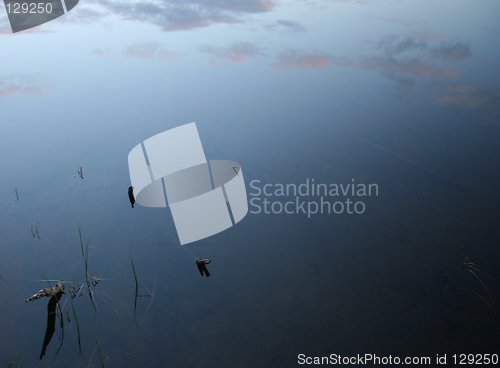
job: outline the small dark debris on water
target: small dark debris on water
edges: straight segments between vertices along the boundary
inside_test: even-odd
[[[134,188],[133,186],[129,186],[128,190],[128,194],[129,200],[131,204],[131,207],[134,208],[135,202],[136,202],[135,197],[133,192]]]
[[[101,280],[99,277],[95,276],[91,277],[91,283],[94,288],[97,284],[99,284]]]
[[[80,166],[80,167],[77,172],[77,174],[80,178],[81,179],[83,180],[84,179],[83,172],[83,166]]]
[[[197,258],[195,261],[199,272],[202,277],[205,276],[208,277],[206,278],[210,277],[210,274],[206,266],[207,265],[211,263],[211,260],[209,259],[205,259]]]
[[[24,301],[26,302],[30,302],[34,300],[37,300],[43,297],[53,297],[62,294],[64,291],[64,283],[62,282],[58,282],[55,286],[46,288],[43,289],[34,294],[29,298]]]
[[[84,178],[83,167],[84,166],[80,166],[77,170],[76,174],[73,175],[73,178],[76,178],[77,177],[81,179],[81,182],[79,183],[82,183]]]
[[[41,238],[38,231],[38,224],[33,225],[32,223],[31,228],[32,237],[35,239],[41,239]]]
[[[16,186],[15,191],[16,197],[15,201],[19,201],[20,200],[18,190]]]

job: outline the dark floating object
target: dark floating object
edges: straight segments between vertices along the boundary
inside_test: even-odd
[[[47,325],[41,352],[39,356],[40,360],[44,357],[47,348],[52,338],[55,331],[56,309],[59,302],[62,296],[63,292],[62,290],[56,294],[51,297],[48,303],[47,308]]]
[[[135,202],[136,202],[133,191],[134,187],[132,186],[131,185],[128,189],[128,194],[129,200],[131,204],[131,207],[134,208]]]
[[[16,197],[15,201],[19,201],[20,200],[18,190],[16,186],[15,191]]]
[[[206,266],[207,265],[211,263],[211,260],[209,259],[205,259],[197,258],[195,261],[199,272],[202,277],[205,276],[208,277],[206,278],[210,277],[210,274]]]
[[[60,330],[59,341],[59,345],[53,359],[58,355],[63,345],[65,332],[64,320],[76,326],[76,330],[78,346],[81,356],[85,359],[82,347],[80,326],[79,321],[74,304],[74,299],[83,295],[86,286],[89,298],[95,313],[97,309],[92,289],[98,285],[102,279],[97,276],[91,276],[88,271],[88,247],[89,243],[82,231],[79,227],[80,245],[84,264],[85,280],[80,283],[74,281],[62,280],[32,280],[36,281],[50,282],[49,287],[40,290],[24,301],[29,302],[40,299],[44,297],[50,297],[47,307],[47,325],[39,358],[42,359],[46,354],[47,348],[53,338],[56,327],[56,320],[59,319]],[[65,289],[70,297],[61,305],[60,301],[65,293]],[[101,350],[96,340],[96,347],[102,364],[103,361]],[[70,317],[70,312],[65,307],[68,301],[71,308],[72,317]],[[35,225],[32,225],[32,233],[34,236],[37,234]],[[57,282],[54,284],[50,284],[52,282]],[[91,362],[87,364],[90,366]]]
[[[83,172],[83,168],[81,165],[77,171],[77,174],[76,174],[79,178],[83,180],[84,179]]]
[[[83,182],[84,177],[83,170],[83,166],[80,166],[78,169],[76,174],[72,176],[74,177],[73,178],[77,177],[81,179]]]

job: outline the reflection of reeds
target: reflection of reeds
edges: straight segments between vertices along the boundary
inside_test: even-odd
[[[78,230],[79,232],[79,237],[81,249],[82,258],[84,262],[85,278],[88,279],[88,242],[84,237],[81,229],[80,226]]]
[[[64,340],[64,319],[62,309],[59,302],[64,292],[64,285],[62,281],[58,280],[55,286],[52,286],[51,281],[57,281],[55,280],[50,280],[46,279],[49,286],[48,290],[51,291],[45,296],[52,295],[48,305],[48,317],[46,333],[42,347],[42,350],[40,355],[40,359],[42,359],[45,353],[47,347],[51,339],[54,332],[55,320],[56,314],[57,316],[56,307],[59,314],[60,320],[60,326],[61,334],[59,339],[60,341],[58,348],[53,358],[53,360],[56,358],[62,347]]]
[[[45,297],[50,297],[48,308],[47,326],[40,356],[40,359],[42,359],[51,340],[55,331],[55,319],[59,316],[59,324],[60,328],[59,337],[60,342],[52,360],[54,361],[62,348],[65,336],[65,332],[64,319],[70,325],[73,320],[76,327],[76,335],[79,352],[86,364],[88,364],[83,350],[80,324],[76,308],[75,309],[74,299],[82,295],[84,289],[86,286],[89,297],[95,312],[97,312],[92,288],[96,287],[102,280],[98,276],[90,277],[89,268],[89,243],[80,227],[79,229],[79,239],[85,277],[85,281],[79,282],[56,279],[49,279],[46,277],[40,280],[28,280],[33,281],[42,281],[48,283],[48,287],[39,291],[26,300],[27,302]],[[98,341],[95,349],[99,355],[100,367],[104,366],[104,361],[102,358],[102,354]],[[60,301],[64,293],[65,285],[69,295],[63,303]],[[36,235],[37,229],[32,226],[32,233]],[[70,302],[71,314],[66,306],[68,302]],[[116,307],[114,312],[118,314]],[[112,305],[111,301],[106,302]]]
[[[59,298],[56,305],[59,313],[60,321],[60,328],[61,334],[59,340],[60,342],[57,350],[53,359],[54,360],[62,348],[64,340],[64,318],[63,314],[62,309],[59,302],[60,298],[59,296]]]
[[[105,366],[104,361],[103,355],[101,350],[99,341],[96,337],[95,340],[95,345],[91,355],[88,362],[87,367],[88,368],[90,368],[92,365],[94,358],[97,352],[97,356],[99,360],[99,366],[102,368]]]
[[[132,268],[135,284],[135,288],[134,307],[134,318],[136,318],[137,301],[138,297],[138,291],[139,285],[138,278],[134,263],[131,257],[130,259]]]
[[[151,300],[147,307],[145,308],[148,309],[149,309],[153,303],[154,302],[154,298],[156,290],[156,281],[154,285],[153,283],[153,288],[152,292],[149,292],[150,294]],[[149,291],[149,289],[147,290]]]
[[[102,352],[100,348],[99,340],[96,337],[96,346],[98,354],[100,365],[101,368],[104,368],[104,361]]]
[[[487,272],[483,268],[469,260],[469,257],[465,257],[464,261],[461,264],[461,271],[463,271],[467,274],[472,275],[473,279],[477,281],[481,287],[481,289],[485,291],[485,295],[464,285],[455,278],[455,272],[451,272],[447,274],[441,292],[441,296],[444,296],[447,286],[451,280],[455,279],[455,283],[459,288],[476,297],[484,303],[493,314],[498,315],[494,307],[493,308],[494,300],[493,295],[487,286],[485,280],[487,277],[496,287],[496,280]]]
[[[91,288],[91,281],[89,277],[88,266],[88,248],[89,244],[88,240],[84,237],[83,233],[80,227],[79,228],[79,237],[82,257],[84,264],[84,266],[85,280],[89,297],[90,300],[95,313],[97,313],[97,309],[94,298],[92,289]]]
[[[479,275],[481,275],[480,274],[489,278],[496,283],[495,279],[486,272],[480,267],[476,264],[471,262],[466,258],[462,265],[462,268],[472,274],[477,281],[478,281],[491,299],[492,295],[490,291],[484,282]]]
[[[149,308],[151,305],[153,301],[153,294],[145,284],[141,281],[139,279],[132,257],[130,259],[133,273],[135,286],[134,307],[134,317],[136,320],[137,302],[139,297],[150,297],[151,301],[147,308]],[[139,294],[139,283],[147,292],[147,294]]]
[[[112,302],[109,297],[105,296],[106,295],[101,295],[101,299],[109,305],[118,318],[120,318],[122,317],[115,305]]]
[[[39,228],[38,224],[32,224],[31,227],[31,233],[33,238],[36,239],[40,240],[41,238],[39,234]]]
[[[74,306],[73,301],[74,300],[70,299],[70,304],[73,316],[75,321],[77,333],[77,340],[79,348],[80,353],[84,358],[84,355],[82,347],[81,338],[80,327],[77,314],[75,309]]]
[[[19,358],[15,358],[17,359],[11,360],[9,361],[5,367],[6,368],[23,368],[23,365],[20,359]],[[0,368],[4,368],[4,365],[0,364]]]

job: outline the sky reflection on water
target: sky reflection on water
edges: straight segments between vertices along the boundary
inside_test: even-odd
[[[472,292],[485,294],[480,284],[460,268],[466,256],[500,280],[498,210],[500,202],[500,150],[498,50],[495,46],[500,5],[494,1],[295,1],[219,1],[215,7],[196,0],[159,2],[159,7],[118,5],[110,1],[86,1],[62,18],[27,34],[9,35],[0,22],[2,62],[0,77],[0,118],[2,123],[0,212],[0,366],[16,358],[25,366],[83,367],[99,365],[98,345],[106,367],[286,367],[295,365],[299,352],[311,355],[366,353],[420,355],[450,352],[495,352],[499,349],[498,284],[487,280],[494,312]],[[234,228],[189,246],[180,247],[169,211],[129,206],[127,154],[136,143],[166,129],[196,120],[208,158],[231,158],[242,164],[247,184],[255,178],[268,183],[302,183],[307,177],[326,183],[366,182],[379,184],[380,196],[368,199],[364,215],[249,215]],[[24,303],[25,299],[48,284],[35,280],[52,279],[85,282],[78,231],[80,227],[89,241],[89,274],[103,279],[93,290],[98,311],[95,315],[87,294],[73,300],[80,327],[83,356],[79,351],[75,319],[68,301],[65,307],[71,321],[66,323],[64,344],[54,360],[61,332],[56,319],[54,335],[43,360],[38,360],[46,328],[48,299]],[[194,259],[211,258],[210,278],[200,277]],[[140,293],[154,296],[138,298],[134,313],[135,285],[131,257],[140,281]],[[81,164],[86,172],[82,183],[74,176]],[[443,285],[448,274],[454,274],[443,295]],[[38,226],[39,238],[32,236],[32,225]],[[71,298],[66,292],[60,305]]]

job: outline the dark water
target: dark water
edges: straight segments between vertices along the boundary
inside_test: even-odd
[[[308,219],[302,215],[249,215],[232,229],[189,246],[179,246],[168,210],[129,207],[127,195],[128,179],[126,155],[135,142],[175,125],[160,122],[133,130],[110,147],[105,140],[83,138],[75,143],[69,129],[43,143],[46,158],[42,161],[34,151],[27,153],[21,170],[14,161],[4,166],[9,179],[2,182],[0,281],[0,363],[17,359],[25,366],[83,367],[100,365],[100,357],[109,367],[295,367],[299,352],[310,355],[372,353],[400,355],[426,355],[449,352],[494,352],[499,350],[499,284],[483,277],[492,294],[487,299],[491,307],[474,293],[485,295],[485,289],[460,265],[466,256],[500,281],[498,208],[500,203],[500,131],[498,127],[477,125],[467,116],[440,120],[440,110],[416,112],[410,122],[394,114],[356,124],[347,116],[332,121],[322,118],[324,112],[311,113],[314,125],[301,115],[288,114],[287,123],[252,124],[250,115],[238,127],[224,123],[220,131],[209,120],[198,125],[208,157],[234,159],[241,163],[247,184],[253,179],[274,183],[300,183],[308,177],[326,183],[366,182],[379,184],[380,196],[368,199],[365,215],[322,215]],[[89,273],[103,279],[93,290],[98,311],[95,315],[87,294],[73,301],[79,323],[83,355],[79,352],[76,325],[69,302],[64,306],[72,322],[65,320],[64,343],[55,359],[61,336],[58,315],[55,334],[42,361],[38,361],[46,326],[48,298],[25,304],[23,300],[48,284],[36,279],[84,280],[84,272],[78,233],[80,227],[89,241]],[[139,298],[134,316],[134,282],[130,257],[142,281],[155,296]],[[197,257],[212,257],[209,279],[200,277],[193,260]],[[81,163],[84,168],[84,183],[72,177]],[[29,228],[38,223],[40,239],[34,239]],[[67,147],[68,156],[50,146]],[[453,272],[442,294],[446,275]],[[13,202],[17,186],[20,200]],[[70,299],[67,292],[60,304]]]

